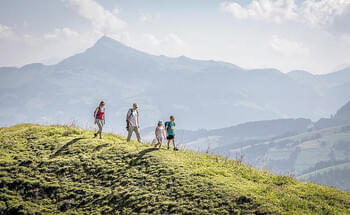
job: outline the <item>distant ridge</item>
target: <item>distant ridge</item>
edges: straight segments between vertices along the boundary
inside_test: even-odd
[[[88,109],[101,98],[112,101],[109,106],[114,112],[113,126],[120,130],[124,126],[116,119],[124,117],[124,109],[129,108],[130,103],[137,102],[143,105],[143,125],[147,127],[154,124],[154,120],[167,118],[172,113],[180,116],[179,121],[183,128],[193,130],[201,128],[210,129],[226,127],[251,121],[268,120],[284,118],[308,118],[314,121],[330,115],[341,105],[350,100],[350,95],[344,92],[350,91],[350,73],[346,70],[331,76],[308,75],[308,78],[298,78],[292,77],[291,73],[285,74],[273,68],[255,69],[248,70],[226,62],[207,60],[198,60],[183,56],[175,58],[151,55],[127,46],[111,38],[103,36],[94,45],[83,52],[67,58],[55,65],[30,64],[18,69],[4,69],[8,72],[1,72],[0,88],[7,90],[0,91],[1,105],[9,109],[14,113],[21,113],[14,116],[0,115],[0,122],[7,125],[24,122],[47,122],[59,119],[61,123],[73,120],[78,120],[85,124],[89,121],[89,114],[80,112],[81,108]],[[169,85],[173,86],[171,94],[172,99],[168,101],[167,90]],[[62,104],[71,104],[71,108]],[[36,112],[42,112],[38,118]]]

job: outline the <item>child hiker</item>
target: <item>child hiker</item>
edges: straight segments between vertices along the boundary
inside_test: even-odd
[[[167,146],[168,151],[170,148],[170,142],[172,141],[175,152],[176,150],[177,152],[178,148],[176,148],[175,141],[175,118],[172,114],[172,116],[170,116],[170,121],[166,122],[165,124],[165,128],[167,135],[167,141],[168,139]]]
[[[156,142],[155,147],[161,148],[162,143],[163,139],[163,136],[165,140],[165,134],[164,130],[163,123],[162,121],[159,121],[157,126],[155,130],[155,134],[157,143]]]

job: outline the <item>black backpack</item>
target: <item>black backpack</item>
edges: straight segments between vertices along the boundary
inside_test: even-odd
[[[96,120],[97,115],[100,113],[100,107],[98,107],[98,110],[95,117],[96,108],[95,111],[93,112],[93,116]]]

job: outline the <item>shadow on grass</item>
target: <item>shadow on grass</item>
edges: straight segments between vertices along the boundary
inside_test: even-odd
[[[106,144],[99,145],[94,148],[93,152],[96,152],[100,150],[105,147],[109,146],[111,144],[106,143]]]
[[[84,138],[80,138],[82,137],[78,138],[75,138],[68,142],[54,153],[54,154],[50,156],[50,158],[54,158],[62,154],[63,151],[67,150],[69,146]]]
[[[143,150],[138,153],[136,158],[130,161],[129,165],[129,169],[132,166],[134,166],[139,163],[139,162],[143,157],[145,155],[150,152],[158,150],[157,148],[150,148]]]

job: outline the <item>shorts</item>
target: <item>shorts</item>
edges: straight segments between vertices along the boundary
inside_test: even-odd
[[[167,140],[171,140],[174,139],[175,135],[168,135],[167,138]]]

